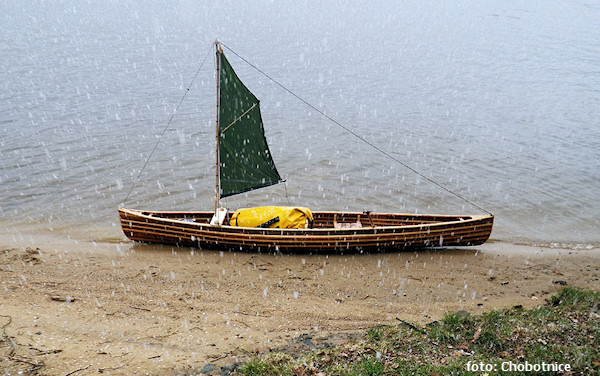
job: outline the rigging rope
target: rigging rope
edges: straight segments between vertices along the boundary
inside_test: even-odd
[[[404,167],[445,191],[451,194],[476,208],[488,213],[492,214],[491,212],[474,203],[457,193],[456,193],[430,178],[421,173],[398,159],[392,155],[340,123],[298,95],[296,94],[250,62],[226,45],[221,42],[221,45],[226,48],[242,60],[267,78],[274,83],[293,96],[341,128],[355,137]]]
[[[170,125],[180,106],[189,92],[190,89],[207,59],[213,47],[211,45],[202,62],[200,66],[193,77],[179,102],[157,141],[145,162],[143,166],[133,184],[129,190],[124,200],[123,199],[123,204],[127,201],[134,188],[137,184],[141,176],[153,154],[157,148],[162,138],[168,129]]]

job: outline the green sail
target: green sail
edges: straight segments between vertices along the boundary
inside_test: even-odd
[[[259,101],[246,87],[238,77],[223,53],[219,51],[218,56],[220,60],[219,95],[219,161],[220,197],[225,197],[276,184],[282,181],[274,163],[264,135],[264,130],[260,110]]]

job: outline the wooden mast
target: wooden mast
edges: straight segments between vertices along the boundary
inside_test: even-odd
[[[220,163],[219,154],[219,117],[220,95],[220,55],[222,51],[220,44],[216,39],[214,43],[216,50],[216,135],[215,139],[216,143],[216,154],[215,177],[215,216],[219,217],[218,216],[218,212],[220,199],[220,190],[219,167],[219,161]],[[220,223],[217,221],[217,225]]]

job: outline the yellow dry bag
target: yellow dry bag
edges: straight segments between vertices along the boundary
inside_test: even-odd
[[[298,228],[303,229],[312,227],[313,216],[309,208],[301,207],[284,207],[267,206],[262,207],[238,209],[233,215],[230,221],[230,226],[249,227],[278,228]]]

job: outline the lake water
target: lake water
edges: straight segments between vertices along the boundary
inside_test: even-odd
[[[213,208],[215,82],[213,41],[217,38],[285,86],[373,144],[437,182],[496,215],[493,239],[531,244],[566,244],[580,249],[600,246],[600,27],[600,4],[588,0],[563,2],[468,1],[310,2],[230,1],[219,4],[200,4],[190,0],[117,2],[47,1],[23,2],[12,0],[0,2],[0,228],[17,238],[22,232],[57,233],[70,237],[100,241],[122,238],[116,214],[197,71],[198,75],[125,204],[131,208],[201,210]],[[260,98],[267,139],[279,171],[287,183],[225,200],[227,207],[290,203],[315,209],[369,210],[393,212],[482,213],[478,209],[451,195],[370,147],[282,90],[231,52],[224,50],[243,81]]]

